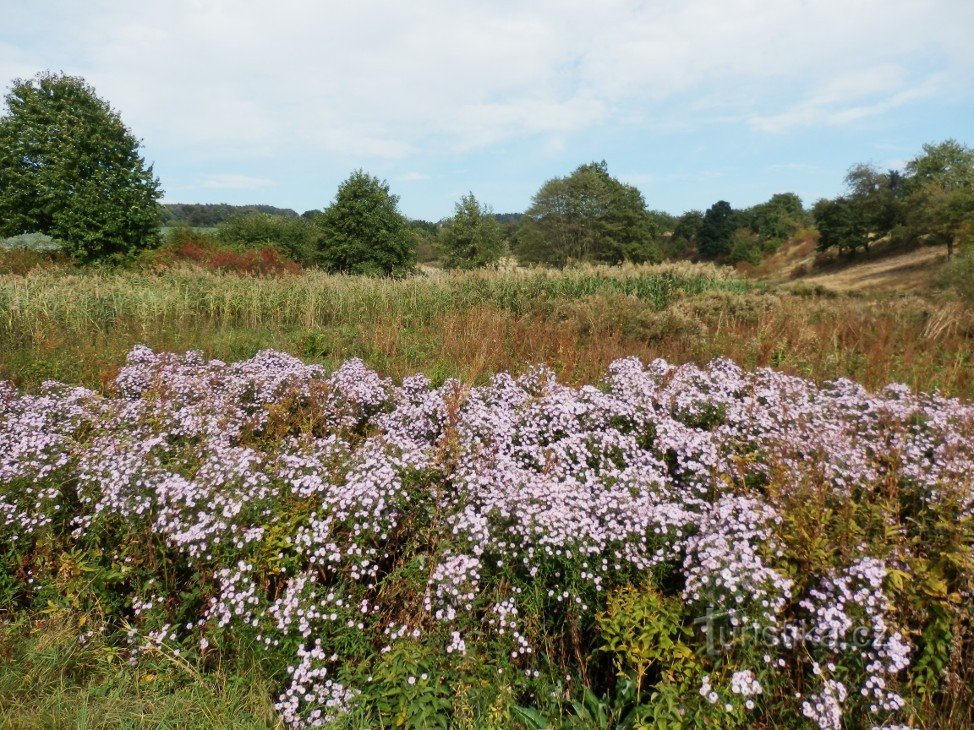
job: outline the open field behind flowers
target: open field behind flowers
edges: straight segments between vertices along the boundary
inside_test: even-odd
[[[480,385],[415,376],[393,382],[353,358],[330,370],[272,350],[234,364],[136,347],[101,392],[53,383],[28,391],[0,386],[0,599],[5,667],[0,673],[0,724],[18,727],[69,725],[424,727],[970,727],[974,720],[974,559],[974,405],[897,385],[871,392],[846,378],[819,384],[770,369],[744,370],[725,358],[701,367],[630,357],[613,361],[589,385],[568,386],[544,366],[486,377]]]
[[[56,269],[0,278],[0,378],[33,388],[49,378],[102,390],[110,384],[133,346],[144,343],[160,351],[200,350],[210,357],[239,361],[269,347],[333,369],[355,356],[383,375],[399,378],[422,371],[438,384],[450,376],[468,383],[484,383],[494,372],[516,372],[541,361],[551,366],[563,381],[578,385],[598,379],[612,360],[631,355],[704,365],[715,357],[728,357],[747,368],[766,366],[819,381],[846,376],[874,389],[899,381],[918,389],[974,398],[974,310],[958,301],[890,295],[836,295],[813,291],[797,294],[769,287],[755,288],[726,269],[681,264],[662,266],[590,267],[560,272],[531,270],[459,273],[431,272],[399,281],[337,276],[311,271],[289,276],[262,278],[192,270],[99,272]]]

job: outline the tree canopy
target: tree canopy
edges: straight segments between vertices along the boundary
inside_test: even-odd
[[[517,254],[526,262],[551,264],[562,266],[572,261],[588,261],[608,263],[656,261],[660,259],[658,232],[640,191],[610,176],[605,161],[581,165],[570,176],[548,180],[533,197],[531,206],[525,214],[518,235]]]
[[[398,209],[398,196],[391,194],[389,184],[360,170],[355,170],[339,187],[334,202],[317,217],[322,230],[322,241],[318,259],[320,264],[331,271],[355,274],[397,275],[406,273],[414,267],[416,262],[415,241],[408,222]]]
[[[705,212],[697,234],[699,252],[703,257],[711,259],[718,259],[727,255],[730,250],[732,236],[740,221],[737,213],[728,202],[723,200],[715,203]]]
[[[81,77],[47,73],[28,80],[16,80],[5,100],[6,112],[0,119],[0,237],[37,232],[56,238],[66,251],[82,261],[116,259],[158,242],[160,215],[157,201],[161,193],[156,177],[139,152],[140,144],[109,105]]]
[[[473,193],[469,193],[456,203],[454,216],[447,222],[442,235],[443,247],[446,253],[444,264],[449,268],[479,268],[498,261],[504,252],[504,243],[502,227],[493,214],[489,207],[481,207]]]
[[[868,246],[870,241],[889,236],[894,242],[911,244],[930,243],[946,244],[950,256],[958,244],[970,239],[974,230],[974,150],[951,138],[940,143],[924,145],[920,154],[906,164],[902,171],[890,170],[883,172],[868,164],[853,165],[845,179],[847,192],[845,196],[816,204],[815,216],[821,235],[819,248],[847,250]]]

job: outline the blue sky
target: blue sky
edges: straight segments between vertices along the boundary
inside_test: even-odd
[[[451,213],[455,201],[469,189],[498,212],[523,211],[542,182],[588,161],[606,159],[611,173],[640,187],[650,207],[677,213],[725,199],[739,208],[793,190],[807,202],[841,192],[843,173],[856,161],[896,167],[914,155],[924,142],[953,137],[974,145],[974,2],[970,0],[727,0],[484,2],[413,0],[406,2],[229,2],[209,0],[55,2],[0,0],[0,84],[50,68],[84,76],[119,112],[143,143],[170,202],[266,203],[303,210],[327,206],[341,180],[358,166],[389,181],[407,216],[436,220]]]

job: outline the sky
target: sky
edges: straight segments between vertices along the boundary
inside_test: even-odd
[[[0,0],[0,86],[47,69],[83,76],[143,142],[143,153],[160,178],[167,202],[265,203],[302,211],[327,206],[340,182],[358,167],[389,182],[406,216],[434,220],[449,216],[458,197],[470,191],[499,213],[523,211],[540,185],[589,161],[606,160],[611,174],[640,188],[650,208],[676,213],[705,208],[721,198],[743,208],[780,192],[797,192],[807,204],[841,193],[845,171],[857,161],[899,168],[927,143],[951,137],[974,146],[974,0],[567,0],[472,2],[457,0],[227,2],[223,0],[109,1],[64,2]]]

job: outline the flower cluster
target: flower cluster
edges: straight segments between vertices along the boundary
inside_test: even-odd
[[[332,373],[270,350],[235,364],[137,347],[106,396],[51,383],[32,395],[0,383],[0,538],[7,551],[25,551],[44,534],[150,579],[124,582],[133,642],[214,651],[228,633],[248,634],[268,651],[291,652],[277,711],[289,727],[324,725],[353,706],[359,696],[344,674],[343,647],[435,639],[457,661],[486,641],[503,648],[506,660],[536,677],[541,634],[571,617],[595,615],[608,591],[662,572],[671,576],[671,593],[693,610],[715,607],[741,628],[773,629],[794,668],[810,655],[816,660],[806,684],[814,689],[795,710],[824,728],[839,727],[851,701],[864,702],[876,722],[891,720],[904,703],[895,688],[911,652],[886,592],[887,563],[863,549],[853,562],[799,580],[782,539],[787,504],[810,490],[827,499],[853,499],[893,484],[931,510],[956,503],[962,516],[974,514],[974,406],[937,396],[916,396],[897,386],[875,394],[842,380],[821,386],[766,369],[749,374],[725,359],[703,367],[622,359],[596,385],[565,387],[543,366],[517,377],[502,372],[480,388],[449,381],[436,388],[423,376],[408,377],[398,387],[353,359]],[[767,690],[766,675],[741,669],[705,677],[699,691],[707,706],[753,708]],[[857,664],[862,682],[829,668]],[[863,626],[868,634],[865,649],[852,640]],[[797,619],[811,621],[811,632],[799,632]]]

